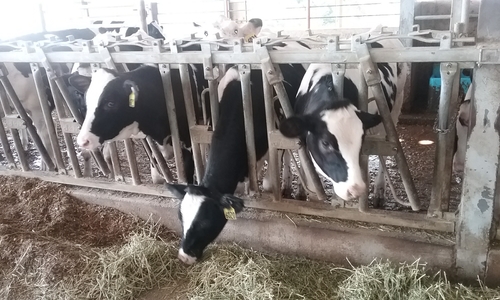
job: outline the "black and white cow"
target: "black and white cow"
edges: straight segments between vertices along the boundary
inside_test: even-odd
[[[344,99],[338,99],[335,95],[336,88],[333,83],[330,64],[311,64],[303,80],[297,96],[297,101],[294,108],[296,116],[284,120],[280,126],[281,133],[288,137],[299,137],[304,140],[311,155],[317,171],[333,183],[334,191],[341,199],[348,200],[359,197],[366,193],[366,183],[363,179],[359,163],[360,151],[365,132],[372,127],[375,133],[382,133],[381,120],[374,102],[369,104],[369,113],[359,111],[358,106],[359,101],[358,91],[360,87],[359,70],[347,69],[344,81]],[[395,64],[379,63],[378,67],[382,80],[382,85],[395,125],[397,122],[402,102],[402,91],[406,76],[400,67]],[[376,197],[383,199],[385,192],[385,181],[382,170],[379,166],[379,172],[375,185]],[[372,43],[372,47],[403,47],[399,40],[383,40],[379,43]]]
[[[236,67],[231,67],[219,84],[220,98],[218,122],[212,138],[210,151],[205,174],[199,186],[167,184],[167,188],[177,197],[181,200],[179,215],[182,225],[182,240],[178,258],[186,264],[192,264],[201,258],[204,250],[221,232],[227,221],[223,209],[233,209],[236,214],[243,209],[243,200],[233,195],[239,183],[243,182],[248,175],[248,162],[245,135],[242,96],[240,77]],[[263,161],[268,150],[267,129],[266,125],[262,74],[259,70],[250,73],[255,146],[258,166],[262,166]],[[284,77],[284,85],[289,98],[293,103],[302,79],[305,73],[305,68],[300,64],[282,64],[280,67]]]

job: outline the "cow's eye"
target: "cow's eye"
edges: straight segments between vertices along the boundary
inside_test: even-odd
[[[327,150],[333,150],[333,148],[331,144],[327,141],[326,140],[322,140],[321,143],[323,147]]]

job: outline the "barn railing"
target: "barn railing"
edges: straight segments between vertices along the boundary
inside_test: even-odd
[[[271,91],[273,86],[287,115],[291,115],[291,108],[284,92],[278,68],[273,65],[283,63],[331,63],[333,71],[357,67],[361,63],[361,75],[369,82],[361,94],[367,95],[368,86],[375,89],[375,95],[380,96],[376,89],[377,78],[369,76],[374,63],[387,62],[451,62],[442,64],[442,69],[448,77],[455,78],[452,71],[461,68],[471,68],[476,65],[500,64],[500,58],[497,48],[477,48],[473,46],[454,47],[454,43],[471,42],[471,38],[454,38],[451,32],[415,32],[407,36],[395,36],[387,34],[372,40],[340,40],[334,35],[322,41],[304,39],[305,43],[315,43],[320,49],[301,51],[270,50],[266,48],[284,39],[257,39],[251,44],[244,44],[241,39],[229,43],[222,41],[213,42],[192,40],[182,46],[180,41],[165,42],[158,40],[118,41],[109,45],[93,45],[91,41],[52,42],[33,44],[26,43],[15,52],[0,52],[0,63],[27,62],[31,64],[38,92],[41,96],[42,84],[38,78],[40,67],[45,68],[49,77],[56,104],[56,110],[73,171],[73,177],[65,175],[67,167],[61,156],[55,126],[49,127],[52,149],[44,149],[27,115],[17,101],[3,68],[0,80],[24,123],[17,121],[9,112],[6,98],[2,96],[2,104],[6,113],[5,124],[12,134],[23,170],[3,168],[0,173],[27,176],[38,176],[48,180],[73,185],[161,196],[172,196],[161,186],[141,184],[130,139],[124,142],[130,167],[133,185],[86,178],[81,178],[81,172],[71,134],[77,133],[82,120],[70,102],[66,87],[54,69],[57,63],[91,63],[93,68],[103,66],[123,71],[122,65],[129,63],[153,63],[158,65],[165,88],[178,180],[185,182],[178,129],[175,119],[170,69],[179,68],[185,96],[190,92],[187,64],[203,64],[206,78],[209,82],[210,104],[213,118],[217,119],[217,72],[215,67],[227,64],[238,64],[242,81],[245,107],[250,103],[248,70],[262,70],[267,104],[272,100]],[[443,206],[449,196],[442,192],[450,187],[446,182],[446,172],[451,173],[450,157],[437,155],[435,181],[443,184],[436,184],[428,216],[424,214],[368,210],[366,199],[361,199],[359,207],[364,213],[349,208],[349,204],[342,201],[331,201],[338,206],[333,207],[319,201],[303,201],[282,199],[279,184],[279,166],[277,150],[284,149],[301,151],[300,163],[306,188],[314,193],[319,200],[326,200],[323,188],[304,148],[298,145],[298,140],[284,138],[274,127],[270,125],[268,136],[270,143],[269,171],[273,173],[273,197],[266,195],[248,196],[247,207],[393,225],[451,232],[455,230],[455,215]],[[194,116],[193,101],[186,96],[186,106],[191,132],[197,178],[201,178],[204,168],[204,158],[201,145],[210,143],[211,133],[205,124],[200,125]],[[388,133],[388,138],[367,137],[362,150],[363,155],[373,154],[386,156],[399,154],[398,167],[404,167],[404,157],[394,127]],[[26,126],[49,171],[30,171],[27,162],[23,157],[16,131]],[[398,49],[366,49],[363,45],[384,38],[416,39],[440,45],[439,46]],[[454,91],[459,87],[443,76],[443,103],[440,116],[449,120],[440,119],[440,126],[449,126],[453,99]],[[149,139],[143,140],[148,156],[159,169],[167,181],[172,181],[173,177],[156,145]],[[257,175],[254,148],[249,146],[250,187],[256,191]],[[4,128],[0,125],[0,136],[4,151],[11,166],[15,164]],[[115,52],[115,46],[127,44],[142,45],[144,52]],[[450,149],[453,145],[449,142],[452,129],[442,134],[446,137],[438,140],[437,149]],[[121,174],[116,147],[111,148],[115,176]],[[202,44],[202,52],[182,52],[185,46],[197,43]],[[71,46],[73,51],[49,52],[50,47],[55,46]],[[46,99],[40,97],[46,122],[51,123],[52,118],[43,103]],[[251,112],[245,109],[245,128],[251,128]],[[47,153],[51,150],[55,153],[58,175],[54,171],[54,165]],[[386,130],[394,125],[382,108]],[[335,72],[334,79],[341,83],[344,72]],[[265,113],[269,121],[274,118],[268,104]],[[247,131],[247,144],[253,145],[251,131]],[[401,173],[408,172],[406,179],[411,186],[411,179],[407,166]],[[217,50],[218,45],[233,49],[226,51]],[[418,210],[418,196],[414,199],[413,208]],[[97,159],[99,166],[105,170],[102,160]],[[433,37],[423,37],[428,33]]]

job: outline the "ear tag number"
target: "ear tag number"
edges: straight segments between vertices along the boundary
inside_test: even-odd
[[[132,91],[129,95],[129,107],[134,108],[135,106],[135,93],[133,92]]]
[[[230,208],[225,208],[223,209],[225,217],[228,220],[236,220],[236,213],[233,207],[228,207]]]

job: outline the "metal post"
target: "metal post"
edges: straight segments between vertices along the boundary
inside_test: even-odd
[[[267,172],[270,172],[271,176],[270,177],[274,200],[275,201],[281,201],[280,178],[280,165],[278,153],[278,149],[272,146],[270,133],[275,130],[275,127],[273,91],[272,87],[269,83],[264,73],[262,74],[264,97],[265,105],[266,121],[268,136],[269,143],[268,154],[269,158]]]
[[[3,125],[3,122],[0,121],[0,141],[3,147],[4,152],[6,157],[9,164],[9,168],[14,168],[16,167],[15,160],[13,156],[5,129]]]
[[[74,176],[77,178],[81,178],[82,174],[75,151],[73,142],[71,134],[63,131],[63,136],[65,143],[67,152],[70,159],[71,164],[74,171]],[[65,110],[63,103],[61,99],[62,96],[58,89],[54,80],[49,78],[49,84],[53,97],[56,110],[59,120],[61,120],[68,117]],[[61,129],[63,128],[61,125]]]
[[[468,24],[469,14],[469,4],[470,0],[452,0],[451,8],[450,23],[450,31],[457,33],[462,33],[466,32],[465,29],[465,23],[462,21],[466,21]]]
[[[175,102],[173,92],[171,76],[171,70],[169,65],[165,64],[160,64],[159,68],[163,84],[164,92],[166,103],[167,113],[169,121],[170,130],[172,137],[172,142],[174,153],[176,165],[178,182],[187,183],[183,157],[180,141],[180,137],[177,118]]]
[[[159,23],[158,16],[158,3],[156,2],[152,2],[151,1],[150,6],[152,21],[157,21],[155,22]]]
[[[360,164],[362,175],[363,180],[367,183],[367,187],[366,194],[359,198],[358,207],[359,211],[364,212],[368,212],[368,197],[370,180],[369,179],[369,171],[368,166],[369,156],[361,154],[360,157]],[[360,82],[360,86],[358,96],[359,94],[359,109],[363,111],[368,111],[368,87],[364,77],[364,73],[362,68],[359,68]]]
[[[113,142],[109,142],[109,147],[114,176],[114,180],[117,181],[123,181],[124,183],[124,177],[121,171],[121,167],[118,155],[116,142],[112,141]]]
[[[208,82],[210,102],[211,117],[212,123],[212,129],[215,130],[219,115],[219,101],[217,87],[217,79],[219,78],[219,74],[216,74],[215,70],[213,66],[211,53],[211,49],[210,45],[206,44],[202,44],[201,47],[204,54],[204,63],[203,65],[205,78]],[[202,94],[201,99],[204,106],[205,100]]]
[[[307,26],[307,30],[310,30],[311,28],[310,22],[311,18],[310,14],[311,8],[311,0],[307,0],[306,3],[306,14]]]
[[[152,153],[147,155],[152,155],[154,159],[157,163],[157,166],[162,174],[165,180],[170,183],[173,182],[173,178],[171,173],[161,152],[151,137],[147,136],[146,139],[148,145],[151,152]],[[151,160],[152,164],[155,161]]]
[[[24,121],[28,132],[32,138],[36,148],[40,153],[42,159],[47,166],[49,170],[53,171],[55,167],[47,151],[38,134],[36,129],[33,124],[32,119],[28,116],[16,94],[14,90],[7,77],[7,72],[3,64],[0,67],[0,81],[5,89],[6,93],[10,99],[16,111],[19,115]],[[15,145],[18,152],[21,163],[23,166],[24,154],[22,146],[18,149],[17,142],[18,140],[20,146],[20,141],[17,129],[12,129],[11,131],[13,135]],[[4,107],[4,111],[6,115],[10,110],[10,106],[6,102]],[[28,166],[27,162],[24,163],[27,167]],[[29,168],[25,169],[28,170]]]
[[[396,144],[397,150],[395,157],[405,189],[407,193],[409,201],[413,210],[417,211],[420,210],[420,205],[417,192],[413,181],[411,175],[406,158],[399,140],[395,125],[392,120],[390,111],[381,86],[381,78],[378,69],[371,59],[367,44],[360,44],[358,43],[354,46],[360,63],[360,67],[364,72],[365,79],[375,98],[379,112],[382,117],[382,121],[389,141]]]
[[[497,98],[500,93],[500,65],[483,65],[475,67],[473,82],[474,86],[470,130],[470,134],[467,144],[462,195],[457,224],[456,262],[458,275],[474,280],[478,277],[482,280],[485,275],[490,244],[493,234],[494,204],[499,196],[496,186],[499,156],[500,155],[499,120],[500,103]],[[500,1],[494,0],[482,0],[480,6],[477,34],[478,47],[500,47],[500,24],[497,20],[500,9]]]
[[[415,19],[415,0],[401,0],[400,5],[400,18],[399,35],[406,35],[411,32],[412,32]],[[405,84],[403,88],[403,101],[402,106],[406,108],[409,102],[410,104],[412,97],[411,90],[411,75],[412,63],[400,63],[406,65],[407,74],[402,74],[399,76],[406,76]],[[412,47],[413,41],[412,39],[400,39],[401,43],[406,47]]]
[[[42,2],[39,2],[38,7],[39,11],[41,32],[45,32],[46,30],[46,23],[43,9],[43,5]]]
[[[179,71],[182,84],[183,93],[186,107],[186,113],[188,117],[188,123],[190,128],[196,124],[196,116],[195,112],[192,92],[189,72],[187,64],[179,64]],[[191,139],[193,156],[196,170],[196,174],[198,182],[201,182],[204,174],[204,169],[203,165],[201,152],[199,144],[195,143],[191,137]]]
[[[248,162],[248,175],[250,186],[250,190],[258,193],[257,170],[256,154],[255,147],[255,139],[253,121],[253,114],[251,94],[251,87],[250,76],[251,72],[250,65],[244,64],[242,65],[238,65],[238,69],[240,76],[241,85],[242,93],[243,109],[245,132],[247,152]]]
[[[136,156],[135,156],[133,144],[131,139],[125,139],[124,142],[125,149],[127,157],[129,164],[131,174],[133,183],[133,185],[140,185],[141,183],[137,163]]]
[[[453,148],[455,136],[455,123],[449,120],[456,120],[458,101],[459,75],[458,64],[454,63],[441,63],[441,81],[442,81],[438,115],[437,134],[438,132],[436,147],[434,169],[434,178],[428,215],[432,217],[440,217],[443,210],[448,211],[450,197],[452,168]]]
[[[470,0],[462,0],[461,14],[461,18],[460,21],[463,25],[463,29],[462,33],[468,33],[468,29],[470,14]]]
[[[144,0],[139,0],[139,9],[140,25],[141,29],[148,33],[147,18],[147,13],[146,9],[145,2]]]
[[[60,149],[56,131],[50,110],[44,84],[43,83],[41,71],[38,63],[32,63],[31,66],[32,73],[40,103],[41,108],[44,119],[49,137],[49,141],[44,141],[53,147],[51,149],[47,149],[47,151],[51,151],[53,153],[57,167],[60,172],[66,173],[65,166]]]
[[[333,86],[335,87],[335,91],[337,98],[341,99],[343,98],[344,90],[344,82],[345,68],[346,68],[345,64],[332,64],[332,72]]]

